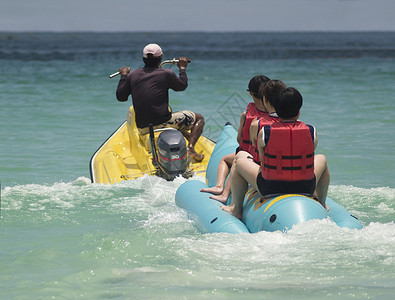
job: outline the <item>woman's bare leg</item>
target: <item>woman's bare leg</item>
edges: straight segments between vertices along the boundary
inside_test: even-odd
[[[231,153],[221,158],[221,159],[218,166],[217,173],[217,178],[216,185],[213,187],[206,188],[199,190],[202,192],[206,192],[211,193],[215,195],[220,195],[223,193],[225,180],[229,173],[230,167],[232,165],[235,155],[235,153]]]
[[[330,180],[330,176],[329,169],[328,169],[326,157],[323,155],[319,154],[314,156],[314,171],[316,179],[316,186],[315,193],[320,203],[327,209],[328,209],[327,205],[325,203],[327,196]]]
[[[241,151],[236,155],[235,162],[235,167],[231,171],[231,183],[232,203],[227,206],[222,206],[222,209],[230,213],[241,220],[242,214],[244,198],[250,183],[257,191],[256,178],[260,171],[260,166],[253,161],[251,155],[247,152]]]

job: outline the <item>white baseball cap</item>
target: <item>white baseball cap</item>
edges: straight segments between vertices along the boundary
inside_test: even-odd
[[[146,58],[148,57],[148,54],[152,54],[154,58],[155,57],[159,57],[163,55],[163,54],[162,50],[160,46],[156,44],[147,44],[143,50],[143,57]]]

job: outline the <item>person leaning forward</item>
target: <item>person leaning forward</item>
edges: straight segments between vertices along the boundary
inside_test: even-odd
[[[171,127],[180,131],[188,141],[188,151],[192,159],[199,162],[203,160],[205,154],[198,154],[194,148],[197,141],[203,132],[204,122],[204,118],[201,114],[186,110],[182,111],[172,112],[169,103],[169,89],[176,91],[184,91],[188,85],[188,81],[186,70],[189,60],[185,57],[180,57],[177,65],[179,69],[179,77],[172,70],[159,67],[162,60],[163,54],[161,47],[156,44],[148,44],[143,50],[143,55],[144,67],[131,71],[129,67],[123,67],[119,69],[121,77],[116,92],[117,100],[123,102],[128,100],[129,95],[131,95],[135,113],[135,118],[137,127],[140,134],[148,134],[149,130],[149,125],[152,124],[155,129],[167,127]]]

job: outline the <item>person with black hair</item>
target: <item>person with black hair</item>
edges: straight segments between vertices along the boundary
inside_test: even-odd
[[[209,197],[211,198],[225,204],[226,203],[231,192],[230,185],[230,178],[225,182],[227,175],[232,172],[235,155],[240,151],[245,151],[251,154],[253,158],[257,158],[255,146],[251,141],[250,130],[251,125],[254,120],[258,118],[262,120],[262,124],[270,124],[276,120],[276,115],[269,114],[263,99],[266,99],[264,86],[266,86],[271,81],[266,75],[257,75],[250,79],[247,90],[254,101],[249,103],[245,111],[241,115],[237,138],[239,146],[236,150],[236,153],[232,153],[225,156],[220,160],[217,171],[217,181],[215,186],[207,188],[201,189],[201,192],[207,192],[215,195]]]
[[[179,69],[179,77],[172,70],[159,67],[162,60],[163,54],[161,47],[156,44],[148,44],[143,50],[143,59],[145,66],[141,68],[131,71],[129,67],[123,67],[119,69],[121,77],[116,92],[116,96],[119,101],[123,102],[128,100],[129,95],[131,95],[135,114],[135,119],[138,130],[141,135],[148,134],[150,124],[155,129],[167,127],[173,127],[180,131],[188,141],[188,151],[192,159],[199,162],[203,160],[205,154],[198,154],[195,149],[195,144],[203,132],[204,122],[204,117],[200,114],[188,110],[172,112],[169,102],[169,97],[168,93],[169,89],[176,91],[184,91],[188,86],[188,81],[186,70],[189,60],[187,57],[180,57],[177,65]]]
[[[236,155],[234,172],[232,174],[231,181],[232,203],[228,206],[221,207],[241,220],[242,214],[244,197],[249,184],[264,196],[280,194],[304,194],[317,197],[319,202],[328,210],[325,203],[330,180],[330,176],[325,155],[314,155],[314,151],[317,145],[317,136],[315,128],[298,120],[303,100],[302,95],[294,88],[290,87],[281,91],[274,106],[281,121],[263,127],[258,134],[257,144],[261,159],[261,166],[252,167],[246,152],[242,151]]]
[[[251,123],[250,128],[251,151],[249,151],[253,158],[254,162],[260,164],[261,159],[260,158],[258,149],[257,144],[257,139],[259,131],[266,125],[269,125],[275,122],[280,121],[274,107],[275,100],[276,102],[278,98],[278,94],[287,87],[281,80],[275,79],[269,81],[260,87],[260,93],[262,96],[262,102],[266,109],[269,114],[262,115],[257,118]]]

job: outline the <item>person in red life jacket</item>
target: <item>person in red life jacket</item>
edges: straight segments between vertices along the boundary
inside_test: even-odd
[[[317,145],[316,129],[298,120],[303,100],[301,95],[295,88],[286,88],[280,94],[275,104],[275,109],[281,121],[265,127],[258,133],[258,148],[261,159],[261,167],[252,164],[250,158],[244,152],[240,152],[235,159],[235,167],[231,179],[232,204],[221,207],[241,220],[242,214],[244,197],[249,184],[263,195],[297,193],[311,195],[315,194],[321,204],[327,208],[325,204],[330,178],[325,155],[314,155],[314,151]]]
[[[253,102],[248,103],[246,110],[241,114],[239,126],[238,131],[237,139],[239,146],[236,152],[241,151],[251,151],[252,144],[250,138],[250,126],[253,120],[259,117],[264,116],[268,116],[267,110],[262,100],[261,87],[271,80],[263,75],[253,77],[250,81],[248,90],[253,100]]]
[[[274,103],[278,96],[281,91],[287,87],[281,80],[271,80],[261,87],[261,93],[263,96],[263,103],[268,113],[260,116],[251,123],[250,130],[251,150],[247,151],[252,155],[253,161],[260,165],[260,159],[259,152],[257,146],[257,137],[260,130],[266,125],[270,125],[280,120],[276,112],[274,107]]]
[[[251,145],[252,146],[250,139],[249,129],[251,122],[259,116],[268,115],[266,108],[262,100],[261,90],[262,86],[270,80],[267,76],[261,75],[257,75],[250,79],[248,86],[248,91],[253,100],[254,101],[249,103],[245,111],[241,114],[237,138],[239,145],[235,152],[242,151],[252,151]],[[230,194],[230,180],[225,181],[231,169],[235,157],[235,153],[232,153],[225,156],[220,160],[217,171],[217,181],[215,186],[209,188],[201,189],[201,192],[206,192],[214,194],[211,198],[225,204]]]
[[[199,162],[203,160],[204,155],[196,153],[195,148],[196,143],[203,131],[204,123],[203,115],[186,110],[182,111],[172,112],[169,103],[169,89],[176,91],[184,91],[188,85],[188,81],[186,70],[189,59],[185,57],[180,57],[178,62],[179,72],[179,76],[169,69],[163,69],[159,67],[162,60],[163,54],[161,47],[156,44],[148,44],[143,50],[143,59],[145,66],[132,71],[127,67],[123,67],[119,69],[121,77],[116,92],[116,96],[119,101],[123,102],[128,100],[129,95],[131,95],[135,112],[135,119],[138,130],[141,135],[149,134],[149,125],[152,124],[154,129],[169,127],[175,128],[181,132],[188,141],[188,151],[192,159]]]

